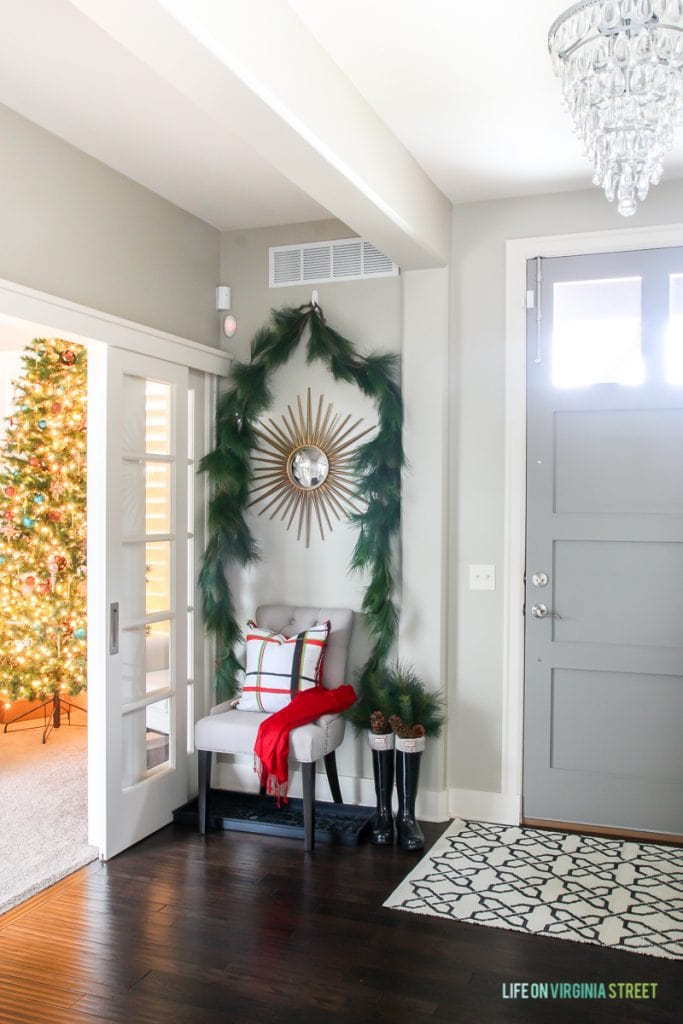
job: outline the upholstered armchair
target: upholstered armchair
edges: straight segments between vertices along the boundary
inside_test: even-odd
[[[211,781],[212,754],[252,754],[259,725],[268,715],[260,712],[239,710],[232,701],[213,707],[210,714],[197,722],[195,728],[195,745],[198,751],[199,773],[198,801],[200,833],[205,834]],[[293,729],[290,735],[289,759],[291,764],[301,768],[303,785],[304,847],[307,852],[314,847],[315,766],[321,759],[324,763],[334,803],[343,803],[337,772],[335,752],[344,739],[345,721],[341,714],[324,715],[312,723]],[[282,605],[263,605],[256,610],[256,621],[260,627],[291,637],[311,628],[315,623],[330,619],[330,628],[325,649],[321,683],[329,690],[348,682],[346,675],[353,616],[350,609],[301,607]]]

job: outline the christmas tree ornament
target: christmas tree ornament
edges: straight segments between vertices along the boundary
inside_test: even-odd
[[[34,497],[34,503],[39,504],[43,504],[45,499],[43,495],[41,494],[36,494]]]
[[[60,358],[61,362],[68,366],[70,366],[74,364],[76,357],[74,352],[70,349],[66,349],[60,354]]]
[[[35,525],[35,519],[29,516],[24,516],[22,519],[22,525],[28,529],[32,529]]]
[[[53,402],[51,406],[51,411],[53,414],[57,414],[61,412],[62,406],[60,402]]]
[[[9,498],[13,498],[16,494],[16,488],[12,486],[7,486],[4,491],[5,495]]]
[[[82,640],[86,638],[86,631],[84,627],[79,627],[73,631],[73,635],[76,640]]]
[[[44,419],[40,419],[38,422],[38,427],[42,430],[46,429],[47,425],[47,421]]]

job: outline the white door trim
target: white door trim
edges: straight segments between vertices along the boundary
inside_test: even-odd
[[[100,311],[0,278],[0,314],[21,319],[53,332],[58,329],[78,341],[94,340],[144,355],[155,357],[220,376],[227,376],[232,358],[230,354],[208,346]]]
[[[501,750],[501,792],[511,810],[510,825],[521,822],[522,796],[524,646],[524,618],[523,614],[526,518],[526,314],[527,259],[674,246],[683,244],[683,223],[675,224],[553,236],[543,236],[506,240],[505,290],[506,374],[505,397],[505,464],[503,636],[502,721]]]

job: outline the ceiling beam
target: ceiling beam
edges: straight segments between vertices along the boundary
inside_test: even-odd
[[[239,135],[285,176],[353,230],[374,243],[405,270],[446,265],[450,254],[450,203],[352,85],[283,0],[116,0],[69,0],[78,9],[214,120],[218,133],[222,127]]]

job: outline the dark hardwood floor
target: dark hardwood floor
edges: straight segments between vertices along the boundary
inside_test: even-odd
[[[295,1024],[385,1022],[396,1024],[583,1021],[662,1023],[683,1020],[683,971],[679,962],[612,951],[599,947],[438,920],[381,908],[383,901],[419,858],[396,849],[319,847],[306,857],[299,841],[236,833],[211,833],[205,841],[191,830],[170,826],[107,864],[91,865],[0,918],[0,1024],[204,1024],[220,1022]],[[502,987],[516,981],[658,982],[655,1000],[539,1001],[502,999]],[[427,825],[424,830],[431,844],[445,826]]]

